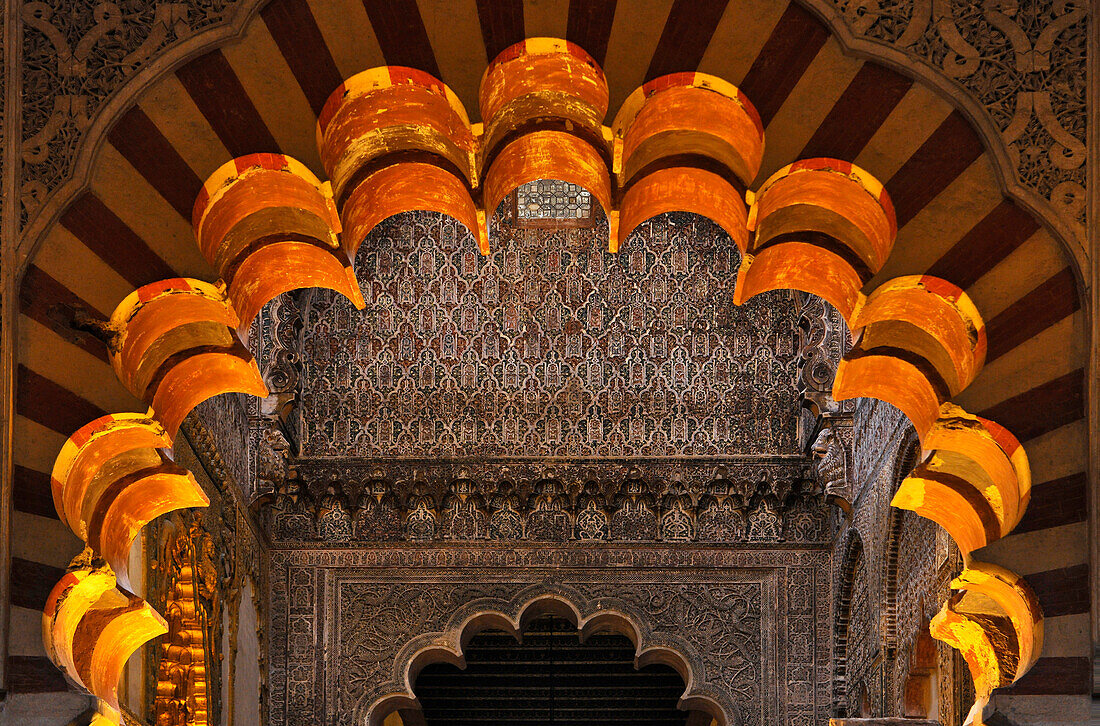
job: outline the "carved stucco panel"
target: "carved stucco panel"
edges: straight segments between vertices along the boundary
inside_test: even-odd
[[[23,2],[20,14],[23,28],[22,49],[22,171],[21,202],[24,221],[40,207],[48,194],[70,178],[75,158],[91,121],[115,91],[170,46],[224,20],[234,0],[183,0],[164,2],[77,0],[63,3]]]
[[[915,62],[926,64],[952,81],[961,91],[975,99],[1001,133],[1019,180],[1049,202],[1068,220],[1083,226],[1086,207],[1086,104],[1088,3],[1083,0],[1057,0],[1053,2],[1006,0],[978,3],[961,0],[832,0],[853,33],[900,51]]]
[[[701,690],[738,713],[743,725],[824,721],[828,708],[827,634],[830,622],[826,550],[676,549],[649,546],[629,548],[381,548],[333,550],[276,550],[272,558],[272,634],[289,639],[289,644],[272,644],[272,723],[352,723],[380,695],[394,692],[399,664],[418,644],[448,639],[470,613],[492,610],[515,615],[522,602],[554,592],[587,613],[616,608],[644,625],[643,643],[665,645],[684,655],[702,680]],[[694,568],[690,579],[684,576],[685,567]]]

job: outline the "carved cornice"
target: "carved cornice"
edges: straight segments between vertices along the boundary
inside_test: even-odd
[[[587,464],[579,462],[478,462],[466,464],[439,462],[343,463],[318,460],[298,460],[291,478],[258,502],[273,541],[306,541],[342,544],[388,541],[572,541],[772,543],[785,542],[826,542],[831,536],[830,513],[817,486],[807,479],[808,463],[777,458],[752,463],[609,461]]]

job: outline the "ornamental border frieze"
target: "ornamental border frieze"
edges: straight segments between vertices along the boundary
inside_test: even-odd
[[[929,83],[962,107],[986,138],[1006,192],[1049,221],[1069,243],[1083,271],[1089,258],[1083,244],[1086,198],[1086,102],[1088,4],[1082,1],[1006,3],[986,7],[957,0],[796,0],[820,17],[848,51],[900,68]],[[4,108],[7,147],[18,156],[15,194],[18,201],[4,207],[24,233],[20,246],[26,259],[60,209],[88,183],[93,159],[114,119],[162,75],[184,60],[239,38],[265,0],[190,0],[146,5],[134,12],[113,3],[84,1],[67,13],[56,13],[44,2],[16,2],[4,45],[19,49],[10,55],[20,70],[8,79],[17,86],[13,106]]]
[[[519,624],[532,603],[552,599],[574,610],[579,625],[605,612],[624,614],[634,627],[640,651],[653,647],[670,648],[686,660],[693,675],[690,695],[706,697],[747,726],[768,723],[798,724],[822,721],[828,714],[829,551],[825,547],[796,550],[698,550],[645,545],[617,550],[613,547],[518,547],[498,550],[483,546],[464,549],[386,547],[369,550],[277,550],[272,553],[272,722],[277,724],[334,723],[366,724],[385,699],[410,694],[403,668],[432,649],[461,651],[463,630],[481,614],[496,613]],[[763,586],[759,608],[744,621],[719,611],[740,598],[734,590]],[[758,649],[748,670],[699,647],[713,637],[734,648]],[[324,668],[345,642],[356,642],[356,657],[341,666],[339,683]],[[352,597],[355,613],[345,624],[344,596]],[[354,639],[347,641],[345,626],[354,629]]]
[[[464,567],[535,568],[688,568],[693,569],[805,567],[828,559],[829,545],[801,545],[788,547],[738,548],[690,545],[630,544],[575,545],[527,545],[519,543],[496,546],[479,545],[455,546],[383,544],[357,548],[303,548],[291,543],[276,543],[270,553],[272,571],[288,567],[307,568],[351,568],[397,570],[407,568],[446,569]]]
[[[774,457],[782,463],[716,464],[712,461],[660,462],[614,461],[595,464],[531,462],[488,462],[470,464],[416,462],[343,464],[321,461],[296,461],[293,475],[255,503],[272,541],[321,542],[332,545],[378,542],[481,542],[490,541],[744,543],[770,544],[826,542],[832,537],[831,509],[825,505],[826,495],[810,477],[809,464]]]

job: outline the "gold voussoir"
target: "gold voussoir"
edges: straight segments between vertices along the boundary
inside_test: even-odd
[[[852,331],[867,330],[868,345],[903,348],[932,363],[952,396],[957,395],[971,383],[984,364],[987,342],[984,324],[976,308],[966,293],[953,284],[939,278],[925,275],[914,275],[895,278],[885,282],[873,291],[852,322]]]
[[[752,234],[739,273],[734,298],[737,305],[764,291],[791,288],[820,296],[836,308],[852,326],[853,317],[863,304],[862,287],[885,263],[896,238],[896,221],[891,201],[882,184],[867,172],[849,163],[833,159],[808,159],[785,167],[768,179],[755,194],[750,192],[748,227]]]
[[[200,250],[226,283],[228,294],[239,316],[241,328],[247,327],[262,307],[279,294],[303,287],[320,287],[334,290],[348,298],[359,310],[365,306],[349,256],[339,243],[340,221],[327,184],[322,184],[303,164],[282,154],[253,154],[232,160],[217,170],[206,182],[193,210],[193,226]]]
[[[86,550],[71,563],[68,571],[51,591],[42,615],[43,637],[47,655],[68,676],[99,699],[103,715],[112,723],[118,723],[114,716],[119,712],[118,683],[129,656],[146,642],[167,632],[166,622],[148,603],[132,593],[117,586],[115,574],[108,565]]]
[[[1001,524],[1001,536],[1005,536],[1017,525],[1024,514],[1030,499],[1031,476],[1028,458],[1023,446],[1008,430],[992,421],[969,413],[954,404],[946,403],[941,408],[940,416],[926,436],[924,442],[926,448],[934,451],[944,463],[944,467],[955,475],[970,482],[993,505]]]
[[[721,79],[707,74],[690,72],[666,75],[648,82],[630,94],[613,121],[613,135],[621,146],[617,152],[616,171],[621,186],[626,186],[638,175],[652,166],[671,165],[668,160],[679,158],[679,166],[688,161],[724,171],[721,175],[745,188],[757,175],[763,158],[764,132],[759,115],[747,97],[736,87]]]
[[[361,178],[375,165],[386,165],[402,160],[431,160],[459,176],[469,185],[475,185],[477,180],[475,140],[465,111],[453,92],[439,80],[423,71],[397,66],[388,66],[366,70],[348,79],[329,97],[318,119],[318,145],[322,163],[332,183],[333,195],[339,208]]]
[[[541,128],[552,128],[576,134],[585,139],[606,157],[610,158],[609,134],[604,135],[602,122],[608,111],[609,93],[606,78],[597,63],[580,47],[570,42],[552,38],[529,38],[505,49],[487,67],[479,86],[479,108],[484,124],[484,132],[480,139],[482,158],[489,161],[511,135]]]
[[[891,502],[892,506],[912,511],[939,524],[954,540],[965,559],[970,553],[1002,537],[1003,521],[1002,515],[1003,507],[998,493],[983,491],[968,479],[958,474],[953,460],[943,458],[934,451],[927,459],[916,466],[900,485]]]
[[[207,506],[209,500],[191,473],[173,462],[170,451],[171,439],[159,423],[143,414],[123,413],[104,416],[85,425],[67,440],[55,462],[51,478],[54,501],[62,522],[104,558],[116,574],[119,585],[129,587],[128,557],[134,538],[143,526],[164,513],[186,507]]]
[[[1023,577],[1003,567],[989,563],[971,561],[951,583],[952,588],[967,593],[956,607],[957,612],[970,607],[972,602],[985,610],[988,606],[984,598],[991,599],[999,609],[997,613],[1007,617],[1015,633],[1016,647],[1011,657],[1018,664],[1010,676],[1010,683],[1018,680],[1037,660],[1042,650],[1043,636],[1043,617],[1037,596]],[[1004,642],[1011,642],[1011,638],[1005,638]],[[979,598],[972,595],[985,596]]]
[[[112,315],[110,325],[118,333],[109,350],[109,357],[121,382],[135,395],[151,407],[151,413],[172,438],[192,408],[207,398],[227,392],[240,392],[264,398],[267,391],[255,361],[238,336],[239,320],[222,287],[187,278],[173,278],[141,287],[121,302]]]
[[[349,256],[354,257],[360,244],[377,224],[394,215],[411,210],[428,210],[448,215],[463,224],[478,241],[479,249],[486,255],[489,251],[484,216],[477,208],[466,186],[452,174],[432,164],[417,162],[400,162],[377,169],[364,178],[349,195],[343,207],[344,240]]]
[[[968,296],[957,286],[935,277],[917,275],[897,278],[886,282],[874,291],[848,322],[857,341],[837,366],[832,395],[837,400],[864,396],[884,400],[902,410],[912,421],[922,442],[939,415],[941,405],[969,385],[984,363],[986,344],[984,324]]]

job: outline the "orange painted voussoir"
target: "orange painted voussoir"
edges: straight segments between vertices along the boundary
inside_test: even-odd
[[[690,154],[706,157],[729,168],[745,186],[756,176],[763,157],[763,139],[751,116],[737,100],[693,86],[677,86],[647,99],[622,135],[622,176],[625,183],[647,165],[665,157]]]
[[[603,71],[588,54],[573,44],[550,38],[529,38],[506,49],[488,66],[481,79],[478,96],[480,114],[487,127],[502,110],[522,96],[540,92],[560,92],[593,109],[597,118],[601,119],[608,113],[609,91]]]
[[[608,216],[612,213],[611,182],[607,167],[597,152],[588,144],[574,136],[563,132],[543,130],[521,136],[504,147],[488,169],[484,186],[484,202],[486,214],[491,215],[505,196],[524,184],[541,179],[555,179],[579,185],[589,191]]]
[[[55,463],[51,479],[55,504],[61,521],[70,527],[77,536],[82,537],[80,525],[89,485],[107,462],[123,454],[142,448],[158,449],[171,447],[171,439],[162,428],[143,414],[111,414],[95,420],[86,427],[95,427],[96,432],[80,446],[64,446]]]
[[[691,167],[674,167],[655,171],[636,181],[627,191],[620,205],[620,219],[617,239],[620,245],[639,224],[661,214],[674,211],[685,211],[707,217],[725,230],[743,254],[749,241],[746,225],[747,209],[737,190],[719,175]]]
[[[1017,650],[1010,655],[1017,660],[1017,666],[1011,677],[1012,682],[1018,680],[1037,660],[1042,649],[1044,633],[1042,610],[1036,595],[1024,578],[1013,572],[997,565],[984,562],[972,562],[950,583],[953,589],[980,593],[994,600],[1009,618],[1015,631]]]
[[[783,234],[810,231],[822,233],[845,245],[873,274],[880,270],[891,252],[894,240],[888,218],[877,200],[870,196],[862,185],[845,175],[829,170],[805,170],[801,172],[774,177],[756,194],[750,218],[756,233],[755,244],[762,245]]]
[[[832,395],[835,400],[863,397],[874,398],[892,404],[908,417],[922,442],[938,416],[941,402],[935,388],[922,371],[910,362],[893,356],[873,354],[851,357],[850,353],[839,362],[835,376]]]
[[[233,260],[221,260],[219,252],[226,238],[235,227],[255,213],[265,210],[284,208],[298,213],[303,212],[318,219],[318,227],[330,227],[327,241],[336,246],[336,231],[330,224],[335,211],[332,201],[319,186],[309,180],[285,171],[256,170],[228,185],[210,205],[199,226],[195,231],[200,251],[211,264],[221,261],[221,268]],[[262,233],[294,232],[298,229],[272,230]],[[256,236],[263,235],[258,230]]]
[[[733,301],[738,305],[763,292],[780,289],[794,289],[821,297],[839,311],[848,323],[863,303],[862,282],[858,274],[845,259],[834,253],[812,244],[801,242],[785,242],[765,249],[754,255],[745,255],[740,266]]]
[[[354,258],[359,246],[373,228],[387,218],[406,211],[423,210],[438,212],[452,217],[465,226],[475,237],[479,237],[477,210],[465,184],[451,173],[435,165],[417,162],[403,162],[384,167],[367,176],[349,194],[342,211],[343,243],[349,257]]]
[[[302,288],[322,288],[332,290],[344,296],[360,311],[366,307],[351,262],[342,248],[326,249],[305,242],[287,241],[269,244],[251,253],[239,266],[229,288],[229,295],[239,314],[241,331],[246,329],[264,306],[280,294]]]
[[[194,407],[211,397],[225,393],[236,392],[264,398],[269,394],[254,359],[249,353],[247,358],[243,356],[244,348],[238,341],[239,351],[229,351],[199,352],[181,361],[165,374],[153,395],[151,409],[157,419],[171,435],[175,435],[183,421]]]
[[[142,528],[154,519],[166,513],[184,508],[209,506],[209,500],[192,473],[179,467],[166,467],[160,471],[152,472],[135,480],[116,494],[102,513],[98,530],[99,548],[104,558],[115,572],[120,584],[129,588],[129,553],[134,540]]]

